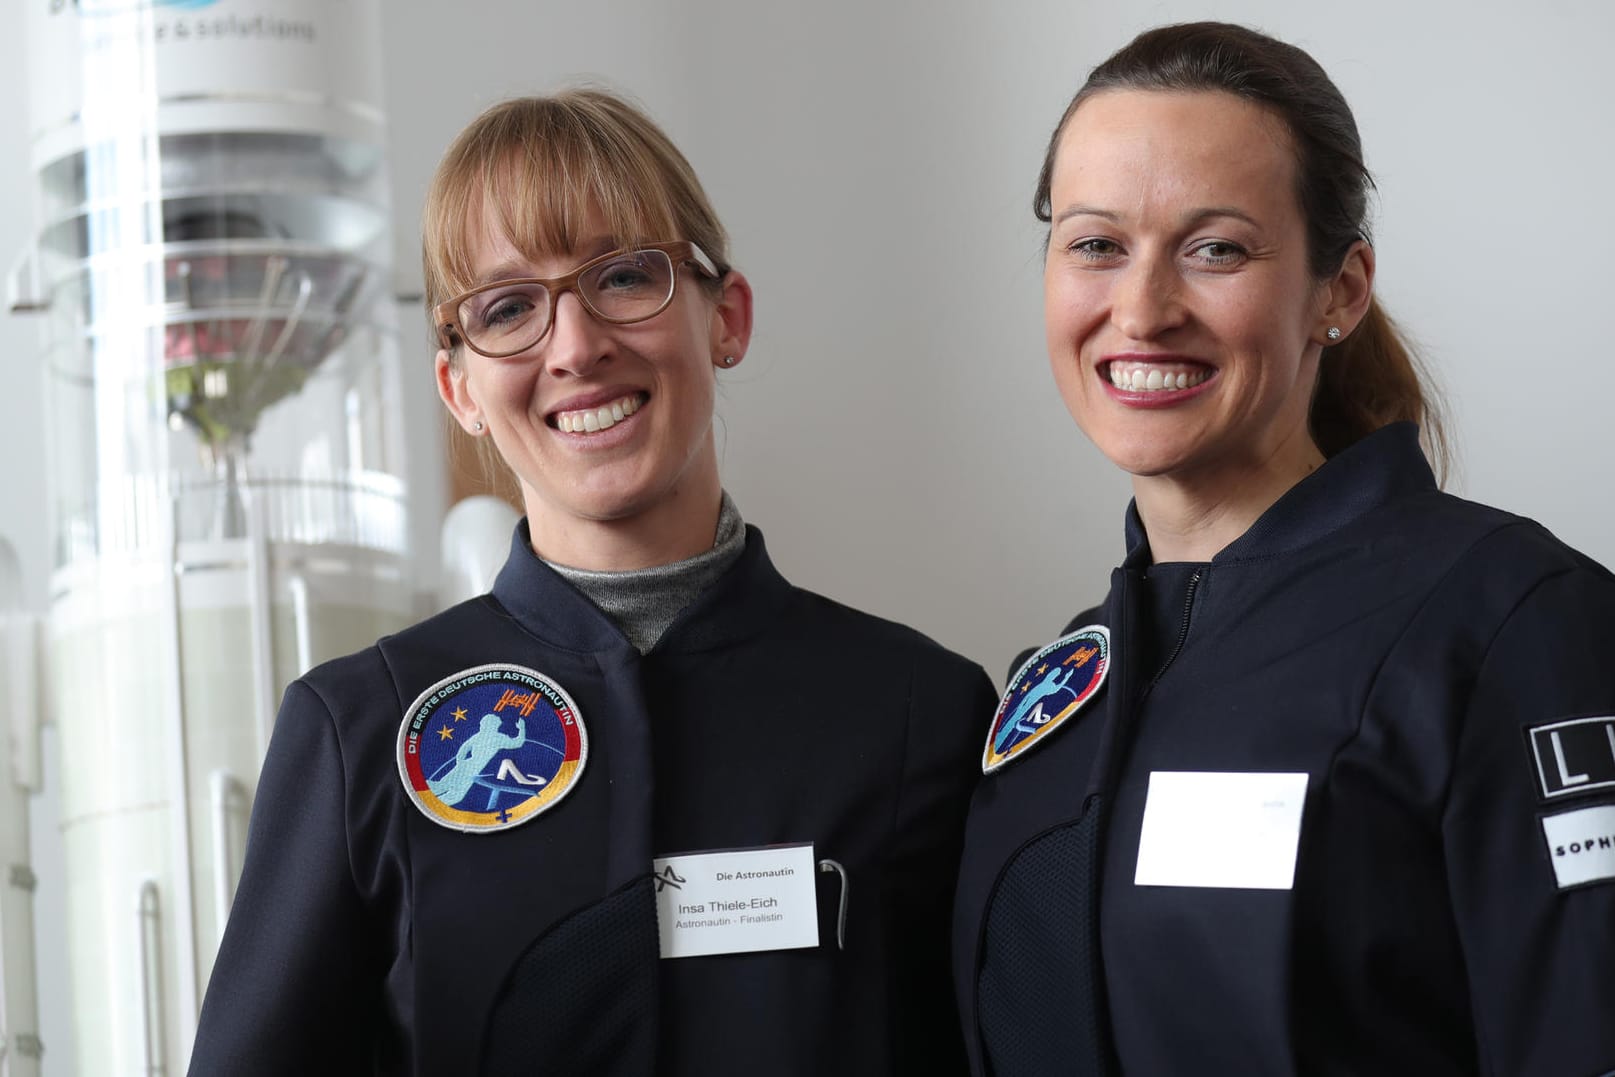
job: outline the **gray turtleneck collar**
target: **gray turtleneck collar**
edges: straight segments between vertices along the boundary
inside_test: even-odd
[[[641,654],[648,653],[682,611],[740,557],[745,547],[745,526],[730,496],[723,492],[713,548],[691,558],[669,564],[628,571],[599,571],[574,568],[546,561],[548,565],[582,593],[613,621]]]

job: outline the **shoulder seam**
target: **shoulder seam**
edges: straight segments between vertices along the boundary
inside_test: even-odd
[[[1332,773],[1341,753],[1362,736],[1371,702],[1376,696],[1380,680],[1386,668],[1405,643],[1413,625],[1420,619],[1457,573],[1468,564],[1479,548],[1493,539],[1519,528],[1524,528],[1548,534],[1538,523],[1523,517],[1512,516],[1480,534],[1452,559],[1447,568],[1427,591],[1375,668],[1363,696],[1363,703],[1353,734],[1344,740],[1332,755],[1325,773]],[[1508,621],[1528,597],[1547,581],[1572,570],[1574,566],[1564,565],[1542,574],[1523,589],[1493,628],[1484,650],[1482,661]],[[1448,779],[1442,792],[1440,810],[1444,815],[1450,791],[1450,765]],[[1465,695],[1461,711],[1468,713],[1472,684]]]

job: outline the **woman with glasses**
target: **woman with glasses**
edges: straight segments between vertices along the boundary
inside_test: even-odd
[[[424,256],[439,392],[457,424],[492,447],[517,480],[527,512],[491,593],[308,674],[288,689],[259,788],[243,877],[203,1010],[193,1072],[280,1075],[302,1071],[446,1074],[947,1074],[965,1068],[946,970],[947,918],[981,721],[994,699],[983,671],[916,634],[790,586],[721,487],[712,430],[716,376],[745,358],[752,325],[751,286],[730,264],[725,233],[685,159],[643,113],[605,92],[576,91],[496,105],[449,147],[427,196]]]
[[[1615,577],[1530,521],[1440,493],[1419,441],[1431,408],[1408,349],[1374,301],[1375,252],[1366,238],[1369,179],[1351,110],[1318,64],[1303,51],[1242,27],[1207,22],[1149,30],[1094,70],[1054,130],[1034,203],[1048,230],[1044,283],[1049,360],[1068,409],[1095,446],[1133,478],[1127,553],[1105,599],[1023,663],[992,725],[970,818],[956,914],[955,976],[977,1074],[1587,1074],[1615,1072],[1615,927]]]

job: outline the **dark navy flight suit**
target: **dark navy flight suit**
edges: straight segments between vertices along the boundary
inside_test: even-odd
[[[1052,1074],[1386,1074],[1588,1077],[1615,1071],[1615,577],[1532,522],[1439,493],[1409,423],[1383,429],[1325,463],[1208,564],[1151,564],[1140,520],[1129,512],[1127,555],[1104,604],[1072,622],[1109,628],[1113,665],[1090,705],[982,781],[972,805],[955,917],[955,982],[974,1071],[999,1077]],[[1292,887],[1267,889],[1134,884],[1152,773],[1305,774]]]
[[[355,655],[318,668],[288,688],[258,789],[243,876],[203,1008],[191,1072],[205,1075],[390,1074],[951,1074],[965,1069],[947,971],[948,916],[983,722],[996,697],[983,671],[916,633],[790,586],[774,569],[754,528],[738,562],[684,612],[648,655],[640,656],[606,617],[531,553],[524,522],[493,590]],[[490,663],[515,663],[555,680],[575,702],[588,736],[588,757],[575,787],[550,809],[511,829],[467,835],[437,824],[407,799],[396,758],[400,724],[413,699],[446,676]],[[819,947],[660,960],[651,859],[657,855],[805,842],[846,869],[845,949],[836,944],[839,879],[818,875]]]

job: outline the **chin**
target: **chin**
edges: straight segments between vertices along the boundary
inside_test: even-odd
[[[1189,456],[1188,447],[1158,435],[1153,436],[1139,431],[1124,432],[1100,429],[1085,429],[1084,432],[1097,449],[1118,469],[1136,477],[1151,477],[1171,472],[1181,466]]]
[[[623,492],[584,497],[574,501],[571,515],[598,523],[615,523],[632,520],[654,509],[663,499],[639,492]]]
[[[1172,473],[1177,468],[1174,462],[1169,462],[1147,457],[1125,457],[1107,454],[1108,459],[1120,470],[1135,478],[1153,478]]]
[[[630,519],[645,512],[658,501],[654,493],[638,484],[604,484],[562,487],[535,487],[524,483],[524,500],[531,511],[553,517],[600,523],[609,523]]]

